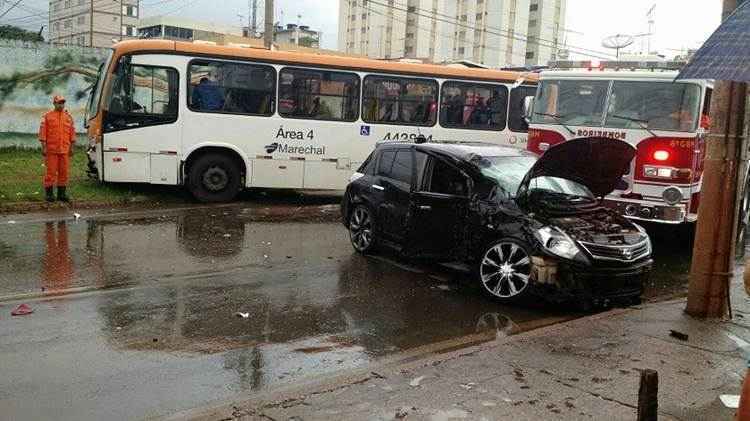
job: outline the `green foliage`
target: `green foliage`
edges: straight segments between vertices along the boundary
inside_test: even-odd
[[[44,40],[42,36],[38,33],[31,31],[26,30],[15,26],[9,25],[0,25],[0,39],[8,39],[28,41],[37,42],[43,42]]]
[[[305,36],[298,39],[298,45],[305,47],[313,48],[317,47],[318,40],[314,38],[309,36]]]
[[[76,74],[82,76],[88,88],[75,92],[76,100],[85,97],[96,79],[98,69],[101,59],[95,56],[83,54],[71,49],[57,49],[51,51],[43,66],[39,70],[15,72],[9,76],[0,76],[0,110],[5,101],[13,95],[16,91],[28,86],[49,95],[56,89],[69,83],[71,77]]]

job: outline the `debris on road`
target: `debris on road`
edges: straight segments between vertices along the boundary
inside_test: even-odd
[[[227,233],[223,234],[223,237],[226,238],[230,238],[231,236],[231,234]]]
[[[236,312],[235,315],[236,317],[241,318],[249,318],[250,313],[248,312]]]
[[[16,224],[16,221],[14,220],[10,220],[6,222],[9,224]]]
[[[728,408],[733,409],[737,409],[739,408],[740,396],[738,395],[720,395],[719,397],[723,405]]]
[[[420,376],[414,379],[408,384],[412,387],[419,387],[421,382],[425,379],[426,376]]]
[[[381,374],[374,371],[372,371],[371,374],[374,377],[380,379],[386,379],[387,377]]]
[[[33,313],[34,310],[28,305],[26,304],[21,304],[13,310],[11,311],[11,315],[14,316],[18,316],[27,315]]]
[[[76,220],[80,219],[81,215],[82,214],[77,213],[73,213],[73,215],[75,219]]]
[[[464,389],[468,391],[473,389],[476,384],[477,383],[470,382],[465,384],[460,384],[459,386]]]
[[[439,285],[431,287],[431,289],[436,289],[444,291],[449,291],[451,290],[449,286],[447,285],[442,284],[440,285]]]
[[[675,330],[670,330],[670,336],[683,341],[687,341],[689,337],[689,335]]]
[[[407,417],[408,413],[408,409],[404,408],[398,408],[396,412],[395,417],[397,419],[404,419]]]

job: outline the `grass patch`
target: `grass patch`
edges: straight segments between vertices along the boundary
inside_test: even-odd
[[[86,176],[87,160],[84,147],[76,147],[71,163],[68,190],[72,199],[79,205],[119,204],[142,202],[178,203],[187,201],[187,196],[181,188],[177,187],[140,184],[103,184]],[[45,169],[44,160],[39,150],[20,147],[0,148],[0,206],[42,203],[44,199],[44,190],[42,182]]]

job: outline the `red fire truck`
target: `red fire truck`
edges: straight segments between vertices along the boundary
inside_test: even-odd
[[[524,107],[529,125],[527,149],[540,155],[552,145],[575,138],[597,136],[630,143],[637,148],[637,154],[631,165],[629,173],[623,177],[617,189],[604,199],[604,203],[629,218],[671,224],[696,221],[700,196],[705,150],[705,135],[710,124],[709,111],[713,83],[706,80],[676,80],[676,63],[630,63],[560,62],[552,65],[555,69],[542,72],[535,97],[528,97]],[[747,198],[741,208],[740,221],[747,219]]]

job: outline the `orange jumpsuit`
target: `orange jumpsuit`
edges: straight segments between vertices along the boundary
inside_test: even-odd
[[[46,155],[45,159],[46,171],[44,178],[44,187],[47,188],[55,186],[55,180],[58,187],[66,187],[68,182],[69,160],[69,154],[75,142],[76,135],[73,120],[69,113],[65,110],[59,111],[53,110],[46,113],[42,118],[39,131],[39,140],[46,148]]]

